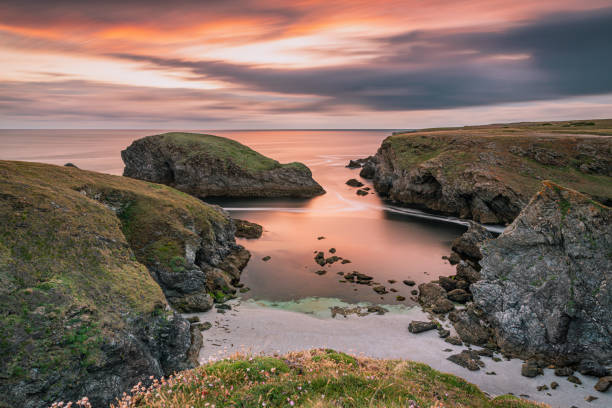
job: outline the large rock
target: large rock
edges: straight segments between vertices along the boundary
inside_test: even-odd
[[[263,232],[263,227],[260,225],[246,220],[238,219],[234,219],[234,223],[236,228],[235,236],[241,238],[256,239],[261,237]]]
[[[147,383],[149,376],[163,376],[195,366],[202,342],[198,331],[190,330],[190,323],[171,309],[162,291],[141,259],[150,258],[147,262],[158,271],[183,267],[185,274],[203,259],[222,264],[227,254],[238,248],[230,241],[224,242],[224,232],[231,238],[233,233],[226,215],[194,198],[167,187],[115,176],[93,173],[72,168],[30,163],[0,161],[0,407],[46,407],[57,401],[75,400],[86,395],[95,407],[107,406],[116,397],[140,381]],[[216,237],[209,242],[205,236]]]
[[[182,191],[201,198],[212,196],[247,197],[311,197],[325,193],[322,187],[313,180],[310,170],[301,163],[282,164],[255,151],[233,140],[216,136],[190,133],[167,133],[143,138],[135,141],[121,153],[125,165],[124,176],[168,185]]]
[[[468,229],[466,232],[452,242],[452,249],[463,258],[477,263],[482,257],[480,250],[480,245],[489,239],[495,238],[493,234],[480,225],[470,221]]]
[[[483,254],[481,280],[471,285],[474,300],[486,314],[495,331],[498,345],[506,352],[524,357],[539,355],[551,360],[574,361],[586,358],[597,361],[605,361],[612,357],[612,260],[610,253],[612,246],[612,210],[575,191],[563,188],[551,182],[544,182],[542,190],[536,194],[514,222],[497,239],[488,241],[480,248]]]
[[[509,224],[538,190],[541,179],[550,179],[585,193],[605,203],[612,203],[612,137],[586,136],[585,132],[610,132],[612,121],[592,121],[588,129],[569,123],[538,124],[534,123],[466,127],[453,129],[432,129],[393,135],[384,140],[373,161],[371,170],[362,169],[363,177],[373,177],[376,192],[400,204],[419,207],[484,223]]]

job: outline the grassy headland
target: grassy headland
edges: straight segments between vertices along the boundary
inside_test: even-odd
[[[506,395],[491,399],[475,386],[456,376],[439,372],[424,364],[408,361],[358,358],[328,349],[297,352],[280,357],[254,357],[239,355],[183,372],[171,378],[160,381],[156,380],[150,387],[140,389],[114,406],[124,408],[133,407],[150,408],[173,407],[285,407],[289,406],[314,407],[459,407],[532,408],[548,406]]]

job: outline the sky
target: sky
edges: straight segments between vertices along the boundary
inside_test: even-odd
[[[456,0],[374,0],[205,0],[195,1],[121,0],[89,1],[75,0],[1,0],[0,5],[0,128],[233,129],[344,128],[400,129],[530,120],[553,120],[612,117],[612,0]]]

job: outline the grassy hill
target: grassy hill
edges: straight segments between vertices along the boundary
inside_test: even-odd
[[[149,388],[142,388],[113,407],[140,407],[144,408],[181,407],[203,408],[208,407],[285,407],[289,406],[314,407],[465,407],[525,408],[547,407],[547,405],[534,403],[508,395],[490,399],[475,386],[455,376],[439,372],[424,364],[407,361],[357,358],[331,350],[313,350],[293,353],[280,357],[265,357],[235,356],[229,359],[207,364],[160,381],[156,380]]]

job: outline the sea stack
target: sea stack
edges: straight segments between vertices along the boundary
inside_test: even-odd
[[[267,157],[236,141],[226,138],[211,135],[191,133],[166,133],[143,138],[135,141],[121,153],[125,165],[124,176],[168,185],[199,198],[212,197],[249,197],[253,198],[284,197],[309,198],[326,192],[312,177],[312,173],[304,164],[296,162],[284,164]]]

